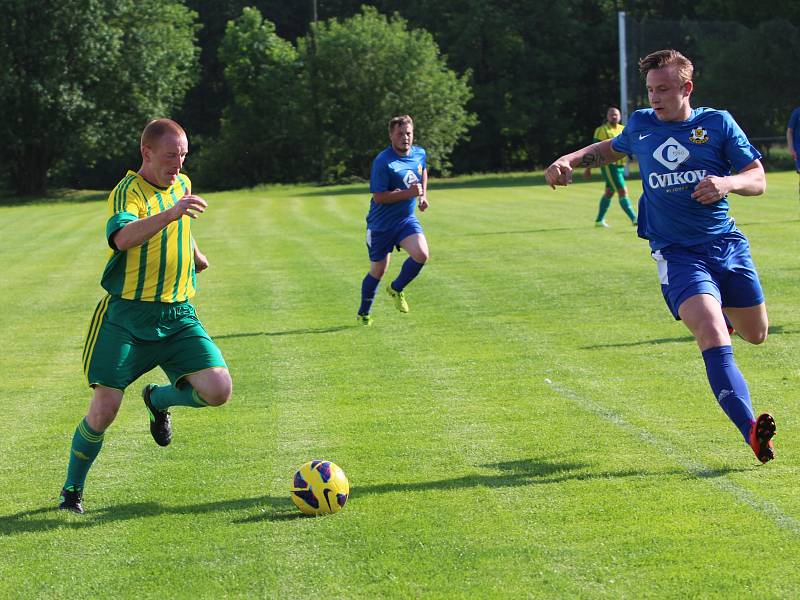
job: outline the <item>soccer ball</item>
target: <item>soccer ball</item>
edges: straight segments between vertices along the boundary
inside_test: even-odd
[[[295,472],[291,490],[291,498],[300,511],[308,515],[318,515],[336,513],[344,507],[349,495],[349,482],[343,470],[331,461],[313,460],[303,465]]]

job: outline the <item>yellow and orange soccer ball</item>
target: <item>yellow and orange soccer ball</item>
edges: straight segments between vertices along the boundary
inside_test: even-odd
[[[291,497],[294,503],[302,513],[315,516],[319,515],[337,513],[345,506],[350,492],[349,482],[343,470],[333,462],[321,460],[313,460],[302,465],[294,474],[291,491]]]

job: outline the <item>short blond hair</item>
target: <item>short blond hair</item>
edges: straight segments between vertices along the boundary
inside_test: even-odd
[[[390,134],[398,126],[409,124],[413,129],[413,121],[411,116],[407,115],[403,115],[394,117],[390,120],[388,128]]]
[[[172,132],[182,136],[186,137],[185,131],[178,123],[171,119],[165,118],[160,118],[151,121],[147,124],[142,133],[140,146],[144,146],[151,147],[167,133]]]
[[[682,85],[692,80],[693,74],[693,65],[691,61],[678,51],[673,49],[665,49],[651,53],[639,60],[639,70],[641,75],[646,78],[648,72],[651,70],[674,66],[679,79]]]

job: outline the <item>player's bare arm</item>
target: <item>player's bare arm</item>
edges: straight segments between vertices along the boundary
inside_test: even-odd
[[[195,269],[196,273],[200,273],[206,269],[210,266],[210,264],[206,256],[200,251],[196,241],[194,241],[194,257]]]
[[[195,219],[198,213],[203,213],[208,204],[201,197],[190,194],[186,194],[174,205],[170,209],[143,219],[139,219],[128,224],[113,235],[112,241],[118,250],[123,251],[141,245],[172,222],[181,219],[185,214]]]
[[[762,194],[766,188],[766,180],[764,170],[760,160],[756,160],[736,174],[725,177],[709,176],[700,181],[692,194],[693,198],[702,204],[712,204],[720,200],[730,193],[746,196],[753,196]]]
[[[797,150],[794,146],[793,138],[794,132],[794,128],[787,128],[786,134],[787,144],[788,149],[793,160],[797,161]]]
[[[422,183],[417,182],[412,184],[406,190],[397,189],[392,191],[382,192],[375,192],[373,195],[375,202],[379,204],[391,204],[410,199],[410,198],[424,196],[424,188]]]
[[[420,211],[423,212],[428,208],[427,192],[428,174],[427,168],[423,171],[422,182],[422,192],[418,199],[418,206]]]
[[[598,167],[622,158],[625,154],[614,151],[611,146],[611,140],[604,141],[592,144],[574,152],[560,157],[545,170],[545,177],[547,182],[554,190],[557,185],[564,186],[569,185],[572,181],[572,170],[577,167],[586,168]]]

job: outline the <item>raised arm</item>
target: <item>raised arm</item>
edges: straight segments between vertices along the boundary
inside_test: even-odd
[[[557,185],[566,186],[572,182],[572,173],[574,168],[589,168],[601,166],[622,158],[625,154],[613,151],[610,140],[605,140],[590,145],[559,158],[546,169],[545,176],[547,182],[554,190]]]
[[[203,213],[208,204],[198,196],[186,194],[174,205],[165,211],[142,219],[138,219],[129,223],[114,233],[111,240],[117,250],[124,251],[142,244],[151,238],[170,223],[179,219],[184,215],[196,218],[196,213]]]

